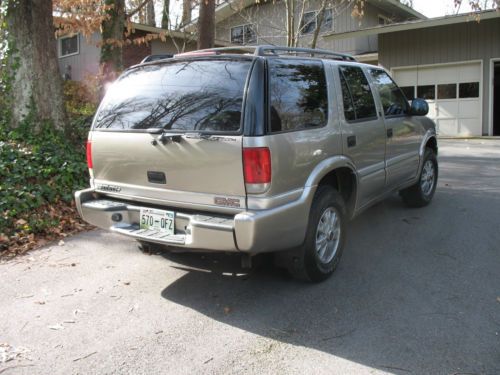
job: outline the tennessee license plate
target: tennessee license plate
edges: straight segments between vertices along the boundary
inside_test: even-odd
[[[140,213],[140,229],[152,230],[156,230],[169,235],[173,235],[175,226],[175,212],[171,211],[162,210],[147,208],[141,208]]]

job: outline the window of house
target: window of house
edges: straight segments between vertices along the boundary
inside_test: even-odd
[[[457,85],[455,84],[439,84],[437,87],[437,98],[440,99],[456,99],[457,97]]]
[[[433,85],[423,85],[417,87],[417,97],[420,98],[428,100],[434,100],[435,98],[435,86]]]
[[[269,59],[270,118],[271,126],[271,132],[292,131],[324,126],[328,120],[328,100],[326,79],[323,65],[321,61],[276,59]]]
[[[459,86],[459,97],[462,98],[478,98],[479,96],[479,82],[472,82],[468,83],[460,83]]]
[[[317,29],[319,11],[311,11],[309,12],[305,12],[302,21],[300,30],[301,34],[311,34]],[[330,8],[326,8],[323,14],[323,20],[320,27],[320,31],[328,31],[333,29],[333,10]]]
[[[408,103],[406,99],[399,88],[384,70],[376,69],[370,69],[369,71],[375,85],[377,87],[384,111],[385,116],[399,116],[404,115],[408,108]]]
[[[300,29],[302,34],[308,34],[313,33],[316,28],[317,22],[317,13],[316,11],[313,11],[309,12],[305,12],[302,21],[301,27]]]
[[[400,87],[406,98],[410,101],[413,101],[411,100],[415,99],[415,86],[403,86],[405,87]]]
[[[369,83],[364,73],[361,68],[354,66],[341,66],[339,69],[341,81],[344,107],[344,113],[347,121],[362,120],[367,120],[377,118],[376,107]]]
[[[333,29],[333,10],[330,8],[324,10],[323,20],[320,28],[322,32],[323,31],[329,31]]]
[[[257,38],[253,23],[245,25],[238,26],[231,28],[231,43],[236,44],[251,44],[256,42]]]
[[[59,39],[59,57],[64,57],[77,54],[79,53],[79,45],[78,34],[76,34],[76,35],[68,37],[64,37]]]

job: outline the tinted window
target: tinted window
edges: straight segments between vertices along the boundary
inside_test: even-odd
[[[434,100],[435,98],[435,86],[433,85],[425,85],[423,86],[418,86],[417,89],[417,97],[429,100]]]
[[[342,74],[340,75],[342,91],[344,112],[345,119],[348,121],[354,121],[356,118],[353,101],[350,92],[349,88],[345,79],[343,75]]]
[[[328,117],[328,102],[326,80],[323,65],[320,61],[275,59],[269,59],[270,106],[271,132],[295,130],[326,125]]]
[[[469,83],[460,83],[459,86],[459,97],[462,98],[478,98],[479,96],[479,82],[473,82]]]
[[[407,86],[403,87],[400,87],[406,98],[411,101],[412,100],[415,98],[415,87],[413,86]]]
[[[439,84],[437,88],[437,98],[440,99],[456,99],[457,95],[457,85],[455,84]]]
[[[350,107],[346,109],[345,104],[351,102],[353,107],[356,120],[375,118],[377,117],[375,103],[368,81],[361,68],[354,66],[341,66],[339,69],[341,77],[346,80],[343,86],[343,96],[345,115],[347,121],[352,120],[352,115]]]
[[[385,116],[393,116],[402,115],[406,112],[408,104],[406,99],[399,88],[385,71],[378,69],[370,69],[369,71],[378,90],[384,111]]]
[[[135,129],[162,128],[166,130],[193,131],[238,131],[240,124],[244,87],[251,61],[213,60],[211,61],[177,61],[166,64],[145,66],[126,72],[108,91],[96,116],[94,128],[121,129]]]

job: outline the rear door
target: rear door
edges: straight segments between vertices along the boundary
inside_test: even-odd
[[[358,194],[358,208],[364,206],[377,197],[383,192],[385,184],[385,162],[386,134],[383,119],[378,117],[374,97],[366,76],[361,67],[354,65],[342,65],[338,67],[341,87],[344,118],[342,122],[343,144],[343,152],[353,160],[360,178]]]
[[[96,116],[90,140],[92,150],[94,185],[97,190],[142,201],[159,201],[175,206],[202,208],[213,206],[229,206],[234,209],[245,208],[245,189],[242,165],[242,114],[246,81],[252,66],[252,60],[212,59],[188,59],[142,66],[125,73],[106,95]]]

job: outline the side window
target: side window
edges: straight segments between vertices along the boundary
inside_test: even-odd
[[[313,61],[293,59],[269,59],[269,79],[271,132],[289,131],[324,126],[328,120],[328,100],[326,79],[323,64],[319,61]]]
[[[362,69],[356,66],[340,66],[339,69],[341,79],[344,108],[345,117],[347,121],[375,119],[377,116],[374,99],[367,79]]]
[[[376,69],[369,69],[370,74],[378,90],[385,116],[397,116],[404,115],[407,109],[408,104],[404,96],[399,88],[384,70]]]

